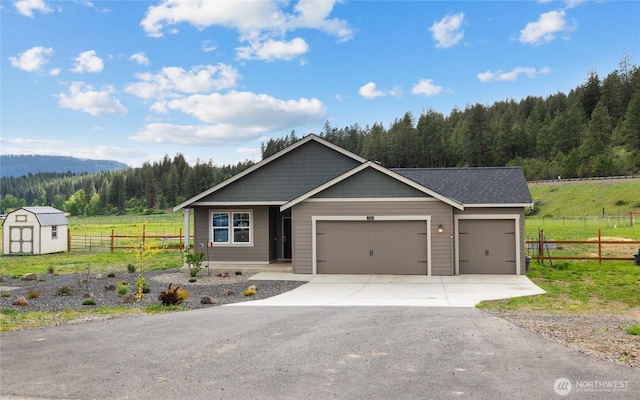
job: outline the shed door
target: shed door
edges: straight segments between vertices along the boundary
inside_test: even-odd
[[[516,274],[516,266],[515,220],[474,220],[460,219],[459,224],[459,274]]]
[[[10,250],[9,254],[33,254],[33,226],[14,226],[10,228],[10,233],[9,246]]]
[[[317,273],[340,274],[412,274],[427,275],[427,225],[426,221],[317,221]]]

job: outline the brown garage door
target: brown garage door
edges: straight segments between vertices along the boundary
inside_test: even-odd
[[[459,274],[516,274],[515,220],[466,220],[460,219],[459,224]]]
[[[427,274],[427,221],[317,221],[317,273],[342,274]]]

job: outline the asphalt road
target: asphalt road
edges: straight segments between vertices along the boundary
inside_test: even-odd
[[[0,399],[46,398],[51,399],[348,399],[627,399],[640,397],[640,383],[638,370],[601,361],[550,342],[500,319],[471,308],[379,307],[216,307],[194,311],[93,322],[77,325],[0,334]],[[556,380],[567,378],[556,393]]]

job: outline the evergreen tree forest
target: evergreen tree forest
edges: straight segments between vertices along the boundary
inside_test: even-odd
[[[30,174],[19,177],[5,177],[0,180],[0,212],[6,212],[17,207],[50,205],[73,215],[108,215],[127,212],[142,213],[150,213],[157,209],[165,209],[170,208],[251,166],[254,162],[246,161],[235,165],[215,166],[212,161],[204,162],[198,161],[191,167],[180,153],[172,159],[166,155],[160,162],[144,163],[142,167],[116,171],[106,171],[90,174],[58,173],[44,173]]]
[[[378,123],[362,128],[356,124],[343,128],[332,127],[327,122],[320,136],[335,144],[370,160],[378,161],[385,167],[419,168],[521,166],[528,180],[593,177],[640,174],[640,69],[623,58],[619,68],[602,79],[595,73],[590,73],[587,82],[568,93],[556,93],[545,98],[530,96],[519,101],[511,100],[497,102],[490,106],[479,104],[468,105],[464,110],[455,109],[447,116],[430,109],[417,117],[409,113],[397,119],[387,128]],[[296,140],[295,131],[288,136],[270,140],[262,145],[262,157],[266,158]]]
[[[492,105],[470,104],[463,110],[453,109],[448,116],[430,109],[417,117],[408,112],[386,127],[378,123],[363,128],[356,124],[343,128],[333,127],[327,122],[319,136],[367,159],[377,161],[387,167],[416,167],[433,168],[469,166],[474,167],[521,166],[528,180],[590,177],[640,174],[640,69],[623,56],[618,69],[602,78],[595,72],[590,73],[585,83],[567,93],[556,93],[545,98],[530,96],[520,100],[498,101]],[[180,153],[172,159],[167,155],[161,161],[119,171],[107,171],[89,174],[61,173],[42,173],[0,178],[0,213],[22,206],[50,205],[74,215],[104,215],[128,212],[138,213],[170,208],[251,166],[251,161],[222,166],[198,160],[194,166],[189,165]],[[287,136],[269,140],[262,145],[262,159],[266,158],[299,139],[294,132]]]

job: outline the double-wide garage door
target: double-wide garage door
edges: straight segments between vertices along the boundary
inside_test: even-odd
[[[516,274],[516,266],[515,221],[510,219],[503,220],[461,219],[458,224],[459,246],[459,274]]]
[[[316,247],[317,273],[338,274],[414,274],[427,275],[427,221],[318,221],[316,229]]]

